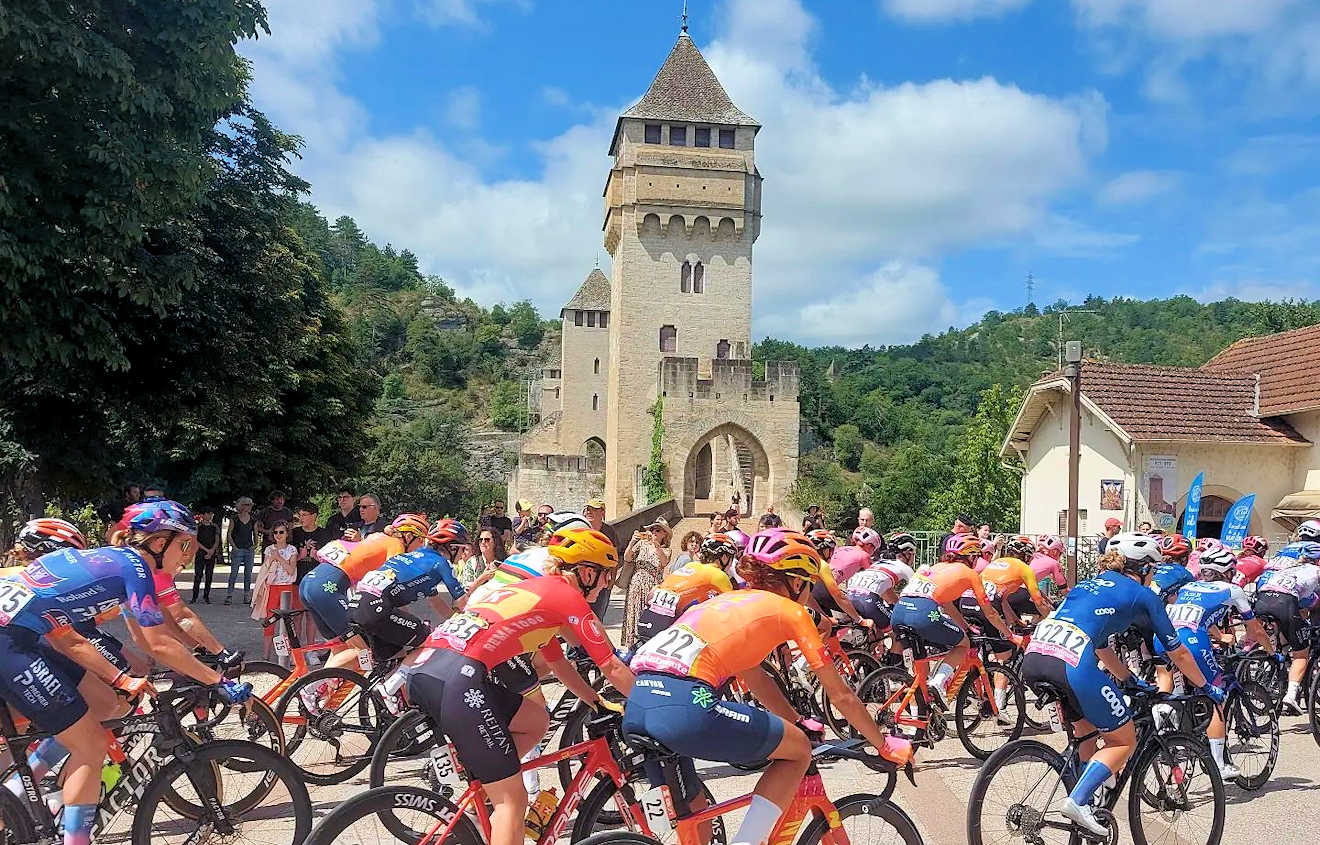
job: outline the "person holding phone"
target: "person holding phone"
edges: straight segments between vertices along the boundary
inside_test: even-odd
[[[638,644],[638,623],[642,613],[649,604],[649,597],[653,589],[660,584],[670,560],[671,531],[666,519],[658,517],[655,521],[635,532],[624,553],[624,562],[631,562],[635,567],[628,585],[624,620],[621,637],[624,650],[631,649]]]

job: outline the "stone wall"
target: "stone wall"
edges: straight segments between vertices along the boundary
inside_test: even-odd
[[[509,477],[508,496],[510,507],[517,498],[528,499],[538,503],[548,503],[560,510],[581,511],[587,500],[601,494],[603,487],[603,475],[598,471],[592,472],[585,456],[524,453]]]

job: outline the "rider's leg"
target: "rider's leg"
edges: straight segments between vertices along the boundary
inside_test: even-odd
[[[1094,752],[1073,789],[1060,808],[1063,814],[1093,833],[1103,835],[1107,828],[1096,820],[1088,805],[1101,786],[1112,781],[1131,755],[1136,743],[1135,726],[1129,721],[1112,731],[1103,733],[1104,747]]]
[[[521,777],[517,774],[492,783],[483,783],[483,788],[492,805],[490,820],[491,828],[490,845],[521,845],[524,839],[524,827],[526,820],[528,805],[528,797],[524,789]]]
[[[355,635],[346,640],[345,646],[331,654],[325,664],[327,668],[334,668],[347,669],[353,671],[359,671],[359,653],[368,647],[361,636]]]
[[[969,649],[969,640],[964,636],[960,642],[943,657],[943,661],[939,668],[931,675],[930,686],[938,691],[943,697],[948,698],[948,687],[950,679],[963,668],[963,663],[967,657]]]
[[[79,806],[90,806],[94,809],[100,797],[101,770],[109,745],[109,736],[95,713],[90,710],[72,726],[57,735],[59,742],[69,750],[69,757],[64,769],[65,775],[63,794],[66,812]],[[83,843],[90,841],[84,838]]]
[[[810,761],[811,747],[806,735],[795,726],[783,722],[783,735],[778,745],[770,755],[770,764],[762,774],[755,787],[752,802],[738,830],[730,841],[734,845],[759,845],[766,841],[783,812],[791,803],[807,770]]]

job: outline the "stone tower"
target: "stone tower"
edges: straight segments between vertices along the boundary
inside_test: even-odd
[[[747,359],[750,354],[752,246],[759,233],[761,178],[755,166],[754,143],[760,124],[736,107],[684,29],[642,100],[619,117],[609,151],[614,160],[604,193],[604,245],[613,258],[608,392],[611,399],[606,417],[606,499],[614,513],[623,513],[642,500],[638,494],[640,471],[647,464],[653,422],[646,412],[660,392],[660,362],[666,356],[706,359]]]

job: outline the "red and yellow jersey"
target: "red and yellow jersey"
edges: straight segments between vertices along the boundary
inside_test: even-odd
[[[1016,558],[1002,557],[991,562],[981,573],[981,578],[991,599],[1001,598],[1025,586],[1033,600],[1039,601],[1041,597],[1036,577],[1030,565]]]
[[[634,671],[652,671],[702,680],[717,687],[733,676],[758,666],[773,649],[792,639],[813,670],[823,666],[827,660],[821,639],[806,609],[792,600],[764,590],[748,589],[721,594],[691,607],[669,628],[652,638],[637,652],[631,664]]]
[[[940,604],[952,603],[969,590],[981,602],[987,601],[981,577],[975,570],[964,564],[956,562],[945,562],[921,567],[902,592],[902,596],[928,598]]]
[[[402,539],[382,533],[376,533],[370,535],[352,547],[343,559],[334,561],[333,565],[339,567],[347,576],[351,584],[356,585],[359,580],[368,573],[377,569],[389,558],[404,553],[405,547]]]
[[[692,561],[671,572],[652,591],[649,598],[649,607],[656,612],[669,616],[678,616],[694,604],[704,601],[716,595],[732,591],[732,584],[726,573],[718,567],[703,563]]]
[[[566,627],[599,666],[614,656],[612,644],[581,592],[562,576],[546,575],[507,585],[485,594],[480,601],[468,604],[433,631],[426,643],[426,647],[450,649],[477,660],[492,668],[516,656],[541,650],[552,660],[563,656],[555,637]]]

